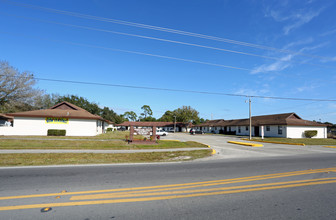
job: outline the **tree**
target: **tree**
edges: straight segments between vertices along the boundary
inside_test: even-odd
[[[66,101],[71,103],[86,110],[87,111],[93,114],[98,115],[105,119],[113,122],[118,124],[124,122],[125,120],[126,119],[122,116],[124,115],[119,115],[116,113],[111,109],[107,107],[101,108],[96,103],[88,101],[86,98],[73,95],[70,95],[66,96],[62,96],[57,99],[56,103],[63,102],[61,101]]]
[[[149,105],[144,105],[140,108],[145,112],[141,113],[142,119],[143,120],[147,120],[145,119],[149,116],[152,116],[153,113]]]
[[[133,111],[128,111],[123,114],[124,118],[125,118],[132,121],[136,121],[137,119],[137,114]]]
[[[66,101],[84,109],[93,114],[100,115],[100,113],[102,109],[99,108],[98,104],[88,101],[86,98],[77,96],[75,95],[69,95],[65,96],[62,96],[58,98],[57,103],[59,103],[65,101]]]
[[[26,71],[25,72],[21,72],[17,69],[9,65],[9,63],[5,61],[0,61],[0,112],[11,112],[27,110],[31,110],[34,108],[30,105],[32,104],[35,97],[40,95],[43,93],[40,90],[33,88],[36,82],[32,74]]]
[[[195,123],[200,121],[199,116],[199,112],[189,106],[184,106],[181,108],[179,108],[173,111],[176,117],[176,119],[178,122],[182,122],[187,123],[191,122],[195,124]]]
[[[61,97],[57,94],[43,94],[39,96],[38,96],[34,99],[34,103],[33,104],[34,109],[46,109],[51,107],[55,105],[60,98]]]
[[[167,111],[163,114],[159,120],[159,121],[168,122],[172,122],[176,119],[174,117],[175,115],[173,111],[169,111],[169,110]]]
[[[206,120],[202,118],[197,119],[199,120],[195,120],[194,119],[193,124],[197,124],[204,123]]]
[[[151,116],[147,116],[147,117],[139,120],[144,121],[149,121],[153,122],[156,121],[156,118]]]

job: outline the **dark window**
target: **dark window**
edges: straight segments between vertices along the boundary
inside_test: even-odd
[[[282,134],[282,126],[278,126],[278,134]]]
[[[248,126],[246,126],[246,131],[248,131]]]
[[[266,131],[270,131],[270,126],[266,126]]]
[[[239,125],[238,130],[238,132],[241,133],[241,127]]]

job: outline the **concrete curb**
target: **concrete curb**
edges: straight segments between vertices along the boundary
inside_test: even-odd
[[[63,154],[70,153],[95,153],[93,154],[104,153],[113,154],[113,153],[117,154],[124,153],[124,154],[131,153],[144,153],[165,152],[186,151],[192,151],[209,149],[207,148],[170,148],[166,149],[152,149],[132,150],[56,150],[52,149],[46,150],[37,149],[23,150],[0,150],[0,154],[25,154],[29,153],[34,154],[39,154],[46,153],[44,154],[57,153],[65,153]]]
[[[257,144],[242,142],[232,141],[228,141],[228,143],[236,144],[241,145],[255,147],[263,147],[263,145],[261,144]]]
[[[336,148],[336,146],[323,146],[321,147],[330,148]]]
[[[251,141],[258,142],[270,143],[277,144],[294,145],[305,146],[305,144],[301,143],[285,143],[281,142],[267,141],[252,140],[246,139],[245,138],[241,140]]]
[[[211,148],[210,145],[207,145],[208,148],[212,149],[212,154],[211,152],[212,155],[216,154],[216,150]]]

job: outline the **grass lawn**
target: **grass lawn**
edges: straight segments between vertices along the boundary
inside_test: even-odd
[[[95,140],[99,139],[103,140],[114,139],[125,139],[126,134],[128,137],[129,135],[130,131],[115,131],[111,132],[107,132],[107,133],[95,136],[6,136],[6,138],[25,139],[61,139],[59,140],[68,139],[84,139]],[[144,137],[140,136],[136,135],[135,138],[142,138]]]
[[[63,140],[31,140],[9,139],[0,139],[0,149],[85,149],[108,150],[124,150],[147,149],[154,149],[177,148],[194,148],[207,147],[206,145],[199,143],[190,141],[186,142],[171,141],[165,140],[158,141],[158,143],[152,144],[144,144],[138,143],[128,144],[124,141],[120,140],[107,141],[91,140],[71,140],[67,141]]]
[[[310,138],[299,138],[295,139],[285,138],[269,138],[267,137],[263,139],[266,141],[271,141],[283,143],[302,143],[306,145],[335,145],[336,147],[336,139],[328,139]],[[255,137],[251,140],[256,140],[261,141],[261,138],[257,138]]]
[[[86,164],[101,164],[124,163],[134,163],[157,162],[163,162],[186,161],[211,156],[211,148],[206,150],[185,151],[169,152],[138,153],[124,154],[103,154],[81,153],[69,153],[63,154],[54,153],[50,154],[46,153],[40,154],[0,154],[0,166],[28,166],[51,165],[63,165]]]

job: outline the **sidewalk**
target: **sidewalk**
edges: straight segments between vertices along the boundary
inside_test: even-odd
[[[112,153],[110,154],[117,153],[138,153],[159,152],[165,152],[186,151],[203,150],[207,150],[210,148],[172,148],[170,149],[149,149],[129,150],[59,150],[47,149],[45,150],[41,149],[37,149],[17,150],[0,150],[0,154],[18,154],[25,153],[23,154],[30,153],[34,154],[47,153]]]

